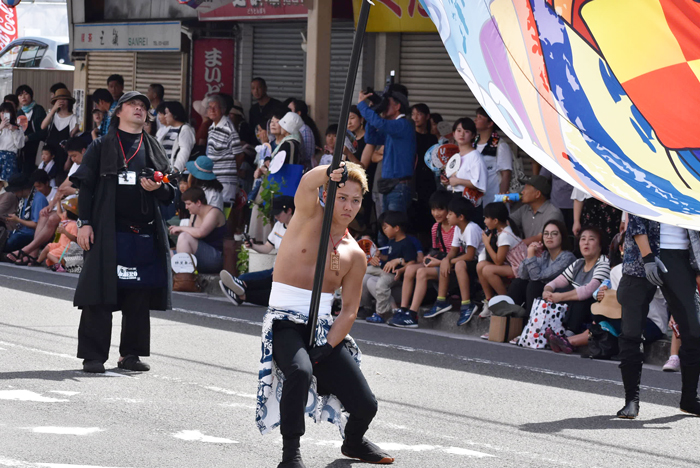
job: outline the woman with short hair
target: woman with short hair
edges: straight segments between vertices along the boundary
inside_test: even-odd
[[[195,144],[195,134],[194,129],[187,123],[187,114],[181,103],[174,101],[164,102],[165,106],[164,113],[165,124],[168,129],[163,138],[162,143],[166,151],[166,155],[171,163],[174,169],[180,172],[184,171],[187,162],[189,161],[190,155]]]

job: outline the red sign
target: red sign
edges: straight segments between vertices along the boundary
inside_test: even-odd
[[[199,13],[199,21],[229,21],[234,20],[238,21],[253,20],[285,19],[304,18],[308,17],[308,9],[304,4],[304,0],[233,0],[231,3],[206,13]]]
[[[195,41],[194,47],[192,93],[192,99],[193,103],[204,100],[207,96],[218,93],[233,95],[234,71],[234,39],[200,39]],[[197,112],[192,113],[198,124],[202,121]]]
[[[17,16],[15,8],[11,8],[3,3],[0,3],[0,50],[9,44],[9,43],[18,38]]]

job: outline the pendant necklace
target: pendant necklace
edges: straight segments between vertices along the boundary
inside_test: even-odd
[[[333,250],[331,254],[331,258],[330,271],[340,271],[340,256],[337,250],[337,246],[341,243],[344,238],[349,232],[347,228],[345,233],[336,244],[333,240],[332,235],[329,234],[330,239],[333,246]]]

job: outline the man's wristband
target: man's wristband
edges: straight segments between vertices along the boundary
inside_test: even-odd
[[[655,261],[655,255],[652,253],[650,253],[642,258],[644,263],[654,263]]]

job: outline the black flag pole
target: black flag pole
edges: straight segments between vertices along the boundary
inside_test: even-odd
[[[338,137],[336,141],[331,167],[336,170],[340,165],[344,144],[351,99],[358,67],[362,45],[368,19],[371,4],[370,0],[364,0],[361,6],[356,31],[354,36],[350,62],[345,85],[338,127]],[[310,347],[314,345],[317,327],[319,306],[323,283],[327,252],[337,187],[337,183],[329,183],[328,187],[316,266],[308,321],[310,334],[308,342]]]

